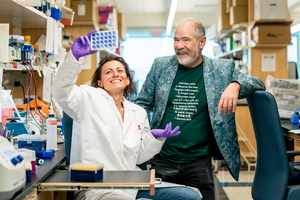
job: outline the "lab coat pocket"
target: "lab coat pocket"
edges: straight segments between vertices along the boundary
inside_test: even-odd
[[[141,144],[142,138],[142,130],[139,129],[137,130],[132,134],[128,135],[124,142],[124,144],[127,148],[129,150],[134,154],[136,154],[140,151],[139,150]]]

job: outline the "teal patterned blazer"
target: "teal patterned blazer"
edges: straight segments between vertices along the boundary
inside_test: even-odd
[[[218,114],[218,103],[223,92],[230,83],[234,81],[238,82],[241,86],[239,95],[239,99],[245,98],[257,90],[265,90],[265,85],[261,80],[255,77],[252,77],[235,69],[235,65],[233,61],[225,59],[213,59],[203,56],[203,73],[207,100],[210,120],[217,145],[224,159],[231,174],[236,181],[238,181],[240,164],[240,150],[238,142],[238,137],[236,132],[235,117],[234,112],[228,115]],[[143,107],[147,112],[149,117],[150,111],[154,111],[152,119],[150,123],[151,128],[155,129],[159,127],[164,115],[170,90],[178,68],[178,60],[175,54],[172,56],[168,56],[156,58],[153,63],[152,67],[147,76],[141,91],[135,103]]]

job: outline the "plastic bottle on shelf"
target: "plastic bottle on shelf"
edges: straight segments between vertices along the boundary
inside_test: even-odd
[[[34,67],[35,66],[39,66],[41,65],[40,61],[41,63],[41,57],[39,49],[39,45],[33,45],[34,49],[34,55],[32,59]]]
[[[49,108],[50,106],[50,111],[49,116],[46,121],[47,127],[47,141],[46,148],[49,149],[57,149],[57,119],[55,118],[54,117],[53,105],[51,101]]]
[[[24,38],[24,45],[21,51],[21,59],[25,61],[30,63],[31,64],[32,57],[33,53],[33,47],[30,41],[31,37],[29,35],[25,35]]]

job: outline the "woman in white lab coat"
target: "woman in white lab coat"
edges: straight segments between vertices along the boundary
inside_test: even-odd
[[[97,52],[89,49],[91,35],[92,31],[88,35],[77,38],[76,39],[62,66],[58,69],[52,89],[52,93],[55,99],[66,113],[73,119],[73,131],[71,153],[71,164],[76,162],[91,163],[104,163],[104,170],[133,170],[137,168],[136,165],[144,162],[148,160],[160,151],[166,137],[175,136],[179,134],[178,127],[172,130],[171,123],[167,125],[166,130],[158,129],[150,131],[149,124],[146,111],[139,106],[125,99],[135,92],[135,86],[132,79],[128,65],[122,58],[114,55],[109,55],[105,57],[100,61],[99,66],[94,73],[91,85],[76,86],[75,83],[85,61],[85,56]],[[79,194],[78,199],[123,199],[135,199],[138,190],[92,190]],[[193,194],[194,191],[186,187],[188,193]]]

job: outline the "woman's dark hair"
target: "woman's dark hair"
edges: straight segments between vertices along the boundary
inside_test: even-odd
[[[101,80],[101,74],[102,68],[104,64],[110,61],[117,61],[123,64],[126,74],[130,81],[129,85],[125,88],[123,96],[128,99],[134,95],[135,93],[136,95],[136,86],[134,82],[133,81],[133,71],[131,71],[128,65],[124,60],[123,58],[112,54],[109,54],[102,58],[98,65],[98,67],[94,73],[92,77],[91,84],[91,86],[97,88],[99,87],[97,83],[98,80]]]

